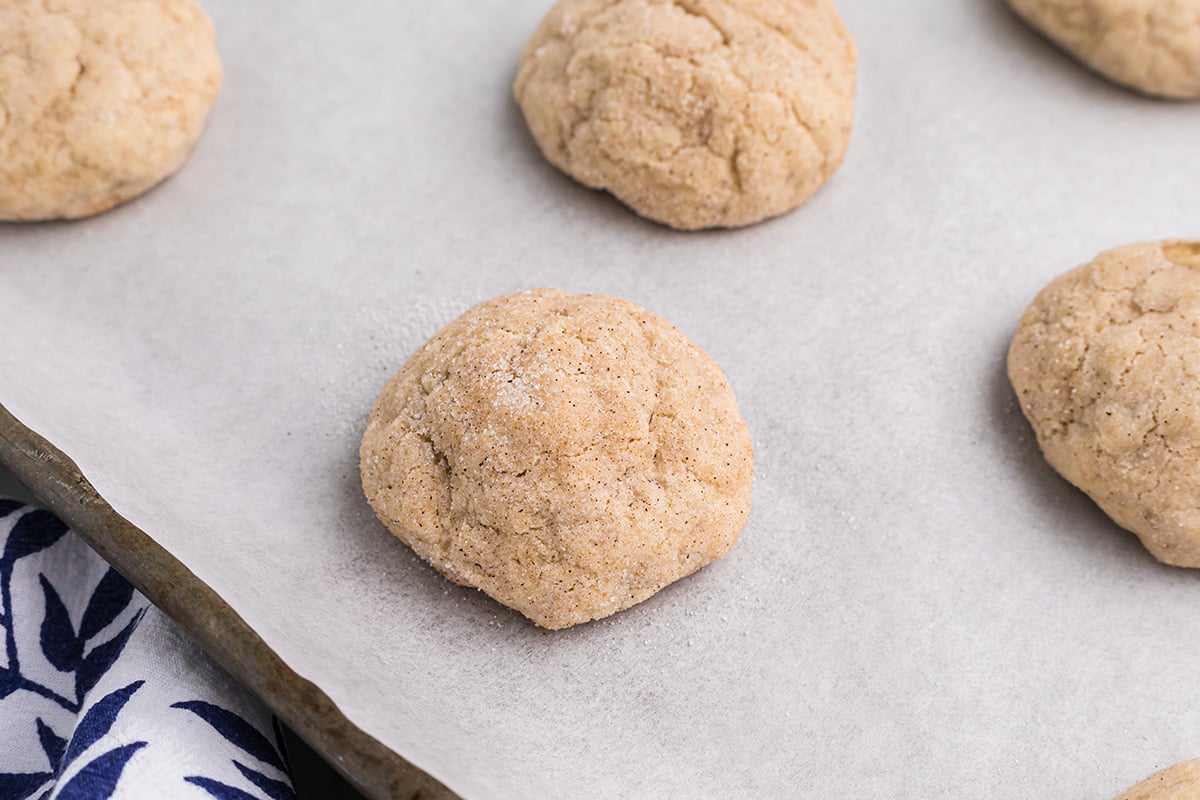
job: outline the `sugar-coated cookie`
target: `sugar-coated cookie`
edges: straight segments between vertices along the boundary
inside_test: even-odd
[[[1200,241],[1167,241],[1126,246],[1112,250],[1054,280],[1039,294],[1020,321],[1008,355],[1008,375],[1047,460],[1064,477],[1090,495],[1115,522],[1137,534],[1156,559],[1174,565],[1200,568],[1200,389]]]
[[[1180,763],[1156,773],[1125,792],[1115,800],[1200,800],[1200,759]]]
[[[499,297],[471,308],[417,351],[379,395],[361,445],[361,476],[368,501],[388,528],[451,581],[478,588],[546,628],[564,628],[626,609],[727,553],[746,522],[751,496],[752,452],[748,432],[727,379],[712,359],[667,322],[633,303],[614,297],[539,290]]]
[[[513,91],[536,142],[551,163],[588,187],[608,190],[643,217],[680,229],[745,226],[802,205],[841,164],[852,132],[857,50],[831,0],[560,0],[534,33],[522,56]]]
[[[221,88],[222,72],[209,19],[192,0],[0,0],[0,220],[17,221],[83,217],[96,214],[146,191],[181,166],[201,132],[207,114]]]
[[[1115,82],[1148,94],[1177,99],[1200,98],[1200,0],[1008,0],[1013,9],[1033,26],[1091,68]]]

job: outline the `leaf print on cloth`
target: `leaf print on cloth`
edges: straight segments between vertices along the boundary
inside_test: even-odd
[[[66,751],[66,757],[60,768],[58,764],[51,765],[60,774],[85,750],[104,736],[112,727],[121,711],[135,692],[143,685],[144,681],[139,680],[107,695],[90,708],[76,727]]]
[[[273,779],[262,773],[250,768],[235,760],[233,764],[243,775],[265,793],[272,800],[294,800],[295,796],[291,788],[287,783]]]
[[[6,800],[26,800],[39,790],[52,777],[52,773],[32,773],[28,774],[0,774],[0,796]]]
[[[76,672],[76,695],[79,702],[85,696],[110,667],[123,650],[130,636],[140,622],[145,612],[143,610],[138,612],[114,638],[96,647],[85,657]]]
[[[68,527],[50,512],[38,509],[31,511],[23,516],[12,529],[0,560],[0,566],[7,566],[10,573],[13,564],[18,560],[47,548],[52,545],[67,532]]]
[[[48,512],[34,509],[21,516],[11,528],[0,559],[0,604],[4,605],[0,621],[3,626],[7,664],[0,672],[0,700],[19,690],[27,690],[53,701],[68,711],[78,711],[80,702],[63,697],[41,683],[22,675],[18,656],[12,595],[12,581],[14,570],[19,560],[51,547],[66,533],[68,527]],[[43,652],[51,663],[69,658],[70,637],[59,641],[59,630],[51,634],[50,653],[43,642]],[[47,593],[46,600],[48,613],[57,617],[60,612],[66,617],[61,601],[51,587],[44,583],[42,587],[54,595],[52,599]],[[61,623],[63,619],[57,619],[52,625]],[[67,630],[71,626],[67,618]]]
[[[12,578],[18,561],[52,547],[69,529],[51,513],[41,510],[31,510],[19,518],[12,527],[0,558],[0,603],[4,604],[0,622],[4,629],[7,664],[0,672],[0,700],[18,690],[26,690],[53,701],[68,711],[78,712],[85,696],[117,658],[145,611],[139,611],[117,635],[84,655],[86,644],[130,605],[132,586],[127,591],[116,584],[129,584],[110,568],[91,595],[79,634],[75,631],[68,612],[57,590],[44,573],[38,575],[44,602],[44,617],[40,628],[39,643],[43,656],[58,672],[75,673],[75,699],[62,696],[44,684],[22,674],[17,645],[12,597]]]
[[[0,559],[0,602],[3,606],[3,614],[0,619],[4,629],[7,664],[0,674],[0,698],[6,697],[16,691],[23,689],[31,691],[53,700],[69,710],[78,710],[78,705],[58,695],[39,683],[29,680],[21,675],[16,642],[11,587],[13,572],[17,562],[21,559],[50,547],[66,533],[68,527],[48,512],[34,509],[18,519],[10,531]]]
[[[44,608],[37,643],[47,663],[60,673],[74,673],[75,699],[60,695],[43,682],[24,673],[17,643],[12,581],[18,562],[52,548],[68,531],[67,526],[46,510],[29,510],[13,523],[0,556],[0,597],[7,664],[0,672],[0,700],[19,690],[29,691],[72,713],[79,713],[87,694],[116,660],[145,612],[140,608],[117,634],[98,645],[91,642],[129,607],[133,594],[132,587],[110,567],[91,594],[78,632],[74,629],[69,611],[54,583],[42,570],[36,573]],[[77,723],[69,741],[58,735],[42,716],[36,719],[37,740],[50,768],[44,773],[0,773],[0,798],[18,800],[33,796],[55,778],[61,778],[73,762],[110,730],[120,711],[144,681],[136,681],[100,699]],[[147,742],[135,742],[107,750],[88,762],[57,790],[56,798],[68,800],[103,800],[111,796],[126,764]],[[10,517],[23,506],[0,500],[0,518]]]
[[[258,760],[269,764],[281,770],[286,770],[283,759],[266,737],[237,714],[210,703],[202,701],[186,701],[173,704],[172,708],[190,711],[206,722],[224,738]]]
[[[32,795],[52,778],[60,777],[81,754],[110,730],[120,711],[143,682],[138,681],[108,695],[91,708],[77,726],[69,743],[60,737],[41,719],[37,720],[38,737],[50,768],[48,772],[23,774],[0,774],[0,798],[7,800],[21,800]],[[110,750],[94,759],[67,782],[58,798],[80,797],[89,800],[101,800],[110,796],[125,765],[134,752],[147,743],[139,742]]]
[[[219,800],[260,800],[260,798],[243,790],[215,780],[198,776],[189,776],[184,778],[186,782],[200,787]]]
[[[68,744],[66,740],[58,736],[40,717],[37,721],[39,740],[52,769],[56,769],[61,762]]]
[[[45,615],[40,632],[40,646],[48,661],[60,672],[71,672],[76,670],[82,658],[83,643],[73,629],[68,612],[56,590],[44,575],[38,575],[45,602]]]
[[[198,700],[175,703],[171,707],[189,711],[203,720],[225,739],[259,761],[273,767],[286,777],[289,773],[286,764],[286,757],[282,747],[277,750],[270,740],[237,714],[210,703]],[[235,759],[232,763],[254,786],[264,793],[268,800],[295,800],[295,794],[288,783],[274,779],[259,771],[248,767]],[[262,798],[237,787],[202,776],[186,776],[184,780],[206,790],[211,795],[219,800],[262,800]]]
[[[146,742],[136,742],[110,750],[92,760],[69,780],[57,794],[56,800],[106,800],[112,796],[120,776],[126,765],[136,752],[146,745]]]
[[[115,620],[130,604],[134,591],[133,586],[115,570],[110,567],[93,593],[82,618],[79,635],[83,639],[90,639],[94,637]]]
[[[296,800],[275,720],[220,671],[128,582],[50,513],[0,498],[0,800],[166,800],[207,797],[261,800]]]

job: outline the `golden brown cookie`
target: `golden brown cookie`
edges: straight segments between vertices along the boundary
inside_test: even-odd
[[[1008,372],[1024,413],[1032,425],[1045,457],[1060,474],[1091,496],[1118,524],[1136,533],[1155,558],[1172,565],[1200,568],[1200,389],[1200,241],[1167,241],[1126,246],[1112,250],[1054,280],[1038,295],[1021,320],[1009,351]]]
[[[386,526],[451,581],[478,588],[546,628],[563,628],[624,610],[727,553],[747,519],[751,496],[752,453],[750,439],[729,383],[713,360],[668,323],[635,304],[613,297],[538,290],[499,297],[471,308],[417,351],[379,395],[361,444],[361,475],[367,499]]]
[[[525,47],[513,90],[541,151],[551,163],[588,187],[608,190],[644,217],[681,229],[744,226],[791,210],[809,198],[841,165],[851,134],[857,50],[831,0],[559,0]]]
[[[219,91],[222,73],[210,21],[192,0],[0,0],[0,220],[43,220],[94,215],[147,190],[180,167],[201,132],[207,114]]]
[[[1013,9],[1029,23],[1089,67],[1115,82],[1151,95],[1181,99],[1200,97],[1200,0],[1008,0]]]
[[[1200,759],[1180,763],[1156,773],[1125,792],[1115,800],[1200,800]]]

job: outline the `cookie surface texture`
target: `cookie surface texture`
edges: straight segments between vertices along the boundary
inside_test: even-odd
[[[624,610],[727,553],[747,519],[751,495],[752,445],[728,381],[713,360],[669,324],[639,306],[613,297],[538,290],[500,297],[471,308],[417,351],[379,395],[361,444],[361,476],[368,501],[389,530],[453,582],[478,588],[546,628],[563,628]]]
[[[1147,94],[1176,99],[1200,98],[1200,0],[1008,0],[1013,9],[1031,25],[1092,69],[1117,83]]]
[[[1115,800],[1200,800],[1200,759],[1180,763],[1159,772],[1139,783]]]
[[[1200,387],[1200,242],[1168,241],[1127,246],[1101,254],[1096,259],[1057,278],[1040,293],[1021,319],[1009,352],[1007,373],[1048,462],[1064,477],[1091,496],[1115,522],[1137,534],[1156,559],[1177,566],[1200,567]]]
[[[222,72],[210,21],[192,0],[0,0],[0,185],[0,220],[13,221],[76,218],[99,213],[148,190],[181,166],[201,132],[207,114],[221,88]]]
[[[608,190],[642,216],[679,229],[744,226],[789,211],[807,200],[839,167],[848,145],[852,126],[856,67],[856,47],[830,0],[561,0],[541,23],[523,52],[513,92],[537,144],[550,163],[589,187]]]

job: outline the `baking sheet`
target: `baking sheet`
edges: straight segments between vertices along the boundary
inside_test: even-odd
[[[1149,101],[1097,80],[1018,24],[998,2],[846,0],[840,5],[862,51],[857,127],[845,166],[808,206],[775,222],[738,232],[679,235],[639,220],[604,195],[579,189],[540,160],[508,95],[519,49],[549,4],[538,0],[464,0],[389,4],[208,0],[226,67],[226,88],[198,150],[182,173],[137,203],[81,224],[0,226],[0,404],[69,455],[116,510],[151,535],[222,596],[294,670],[327,692],[351,721],[467,798],[761,797],[1106,798],[1163,765],[1200,754],[1200,577],[1158,564],[1042,462],[1003,377],[1003,353],[1020,312],[1046,280],[1105,248],[1130,241],[1200,234],[1200,106]],[[536,285],[624,295],[671,320],[726,367],[755,439],[755,504],[742,540],[727,558],[618,617],[558,633],[543,632],[476,592],[450,586],[383,530],[360,495],[355,450],[375,393],[418,344],[471,303]]]

